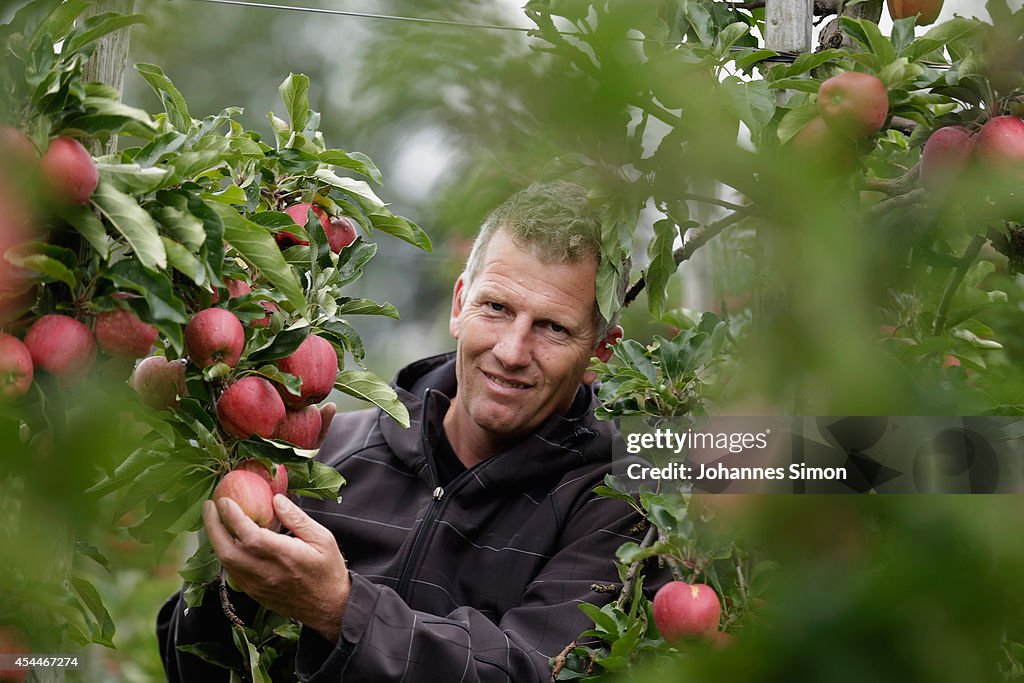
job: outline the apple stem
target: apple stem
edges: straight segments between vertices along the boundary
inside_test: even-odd
[[[222,610],[225,616],[235,625],[244,629],[245,624],[237,615],[232,604],[228,593],[226,573],[222,566],[219,575],[219,591]]]
[[[936,337],[941,334],[946,324],[948,310],[952,303],[954,296],[971,264],[974,262],[986,240],[983,235],[974,235],[971,242],[959,260],[950,277],[937,309],[933,333]]]

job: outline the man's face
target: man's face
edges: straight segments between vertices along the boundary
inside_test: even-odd
[[[588,259],[574,264],[544,263],[499,230],[488,245],[484,262],[470,289],[460,278],[455,287],[449,331],[457,341],[458,394],[445,423],[454,444],[499,445],[529,433],[551,415],[568,411],[581,381],[593,381],[584,375],[593,354],[607,360],[610,350],[603,347],[595,351],[598,342],[592,316],[595,300],[596,260]]]

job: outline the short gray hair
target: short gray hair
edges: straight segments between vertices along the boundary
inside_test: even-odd
[[[577,263],[592,257],[600,266],[602,258],[601,247],[601,230],[605,212],[590,201],[584,188],[566,180],[547,183],[536,183],[513,195],[490,214],[481,227],[476,237],[463,274],[464,291],[469,289],[481,270],[490,241],[499,230],[503,231],[519,245],[530,249],[534,255],[546,262],[561,263]],[[620,266],[621,277],[616,290],[617,306],[611,320],[604,319],[595,300],[593,318],[598,341],[604,338],[617,323],[629,281],[630,260],[628,254]]]

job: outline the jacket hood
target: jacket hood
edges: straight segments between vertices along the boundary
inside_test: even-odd
[[[611,462],[615,427],[613,423],[598,420],[593,416],[599,400],[591,386],[581,384],[572,405],[566,415],[552,415],[531,435],[513,445],[506,451],[490,458],[472,469],[485,484],[498,484],[514,480],[522,482],[533,478],[551,476],[590,463]],[[424,454],[433,452],[440,441],[444,417],[457,390],[455,371],[455,353],[451,352],[417,361],[400,370],[393,381],[398,397],[407,407],[410,417],[410,429],[404,429],[385,413],[380,410],[381,430],[384,438],[398,457],[421,476],[435,481],[432,464]]]

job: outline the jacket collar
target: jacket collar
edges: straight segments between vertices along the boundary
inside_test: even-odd
[[[592,414],[597,405],[597,396],[590,386],[581,385],[567,415],[553,415],[544,422],[533,435],[526,438],[503,453],[494,456],[478,466],[481,476],[485,476],[488,483],[500,483],[558,474],[587,463],[611,460],[612,440],[615,429],[613,423],[598,421]],[[427,455],[432,453],[440,438],[444,417],[457,390],[454,351],[417,361],[400,370],[393,383],[399,398],[407,407],[410,417],[410,429],[404,429],[382,411],[380,416],[382,434],[393,452],[411,469],[431,483],[435,481],[432,462]]]

